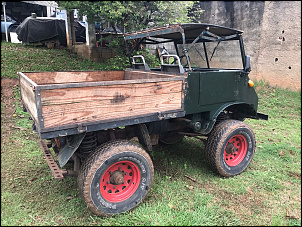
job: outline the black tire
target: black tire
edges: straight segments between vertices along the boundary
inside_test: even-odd
[[[256,142],[254,133],[249,125],[243,122],[236,120],[225,120],[216,125],[210,134],[206,146],[206,158],[209,165],[212,170],[221,175],[225,177],[231,177],[239,174],[246,170],[252,159],[255,151]]]
[[[109,216],[122,213],[133,209],[140,204],[150,190],[153,182],[154,174],[154,170],[151,158],[146,152],[146,151],[133,141],[119,140],[118,140],[105,143],[101,146],[85,160],[80,170],[78,178],[78,183],[81,196],[88,207],[93,213],[99,216]]]

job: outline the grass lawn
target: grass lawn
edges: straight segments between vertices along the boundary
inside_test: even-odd
[[[186,137],[180,142],[174,145],[166,146],[156,146],[150,154],[154,165],[155,173],[153,185],[150,192],[141,204],[133,211],[113,217],[105,218],[94,216],[80,198],[75,177],[67,177],[63,181],[54,179],[38,144],[38,135],[32,131],[31,126],[33,122],[28,119],[29,114],[22,111],[17,78],[17,71],[56,71],[79,70],[100,70],[105,68],[106,64],[90,62],[65,49],[52,49],[1,42],[1,49],[1,225],[5,226],[36,225],[92,225],[106,226],[113,225],[230,225],[301,226],[301,93],[270,86],[262,81],[255,81],[255,88],[259,98],[259,106],[258,111],[269,115],[269,121],[247,119],[245,122],[252,126],[256,136],[257,146],[253,160],[247,170],[241,174],[232,178],[224,178],[210,171],[206,164],[204,150],[205,144],[198,139]]]

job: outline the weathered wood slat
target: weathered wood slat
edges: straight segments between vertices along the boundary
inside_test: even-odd
[[[129,69],[125,71],[125,80],[130,80],[143,79],[164,78],[174,77],[177,75],[171,75],[160,72],[145,71],[141,71],[129,70]]]
[[[178,93],[162,94],[158,95],[156,94],[147,96],[135,97],[131,97],[124,99],[115,102],[109,99],[83,103],[75,103],[63,105],[49,106],[43,106],[44,126],[45,128],[65,125],[71,124],[84,123],[103,120],[140,115],[144,114],[160,112],[178,109],[181,109],[181,102],[182,92],[176,92]]]
[[[169,75],[159,72],[151,72],[137,71],[129,69],[125,71],[90,71],[86,72],[80,71],[76,72],[35,72],[25,73],[25,79],[30,79],[20,83],[24,88],[24,99],[29,108],[30,112],[35,113],[35,121],[39,122],[43,120],[42,130],[82,123],[105,121],[119,119],[132,118],[136,116],[150,115],[159,112],[179,110],[182,108],[183,90],[183,77],[179,77],[175,75]],[[34,91],[30,87],[31,80],[35,85],[35,89],[39,92],[41,99],[41,105],[38,110],[36,105],[37,101]],[[37,113],[42,114],[39,117]]]
[[[117,102],[120,100],[126,99],[130,97],[135,97],[152,95],[157,94],[167,94],[177,92],[181,92],[182,88],[182,81],[168,81],[166,82],[147,83],[139,84],[132,84],[118,85],[102,86],[88,87],[74,88],[70,88],[47,90],[41,90],[41,96],[42,106],[49,105],[63,105],[71,103],[75,103],[94,102],[99,100],[103,100],[108,99],[113,101],[111,102]]]
[[[50,84],[72,83],[88,82],[105,81],[123,80],[124,78],[124,71],[74,71],[71,71],[67,72],[32,72],[26,73],[26,76],[32,80],[39,85]]]
[[[38,122],[37,109],[35,97],[35,94],[31,86],[32,84],[29,83],[24,77],[20,77],[20,84],[19,84],[21,92],[21,96],[22,100],[26,107],[28,112],[29,112],[36,122]]]

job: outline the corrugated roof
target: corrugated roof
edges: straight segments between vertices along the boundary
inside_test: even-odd
[[[58,7],[58,4],[54,1],[20,1],[22,2],[32,4],[45,6],[52,7]]]

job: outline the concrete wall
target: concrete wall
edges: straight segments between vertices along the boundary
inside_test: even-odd
[[[85,58],[92,61],[99,62],[104,62],[110,58],[114,57],[116,55],[113,51],[112,49],[105,47],[94,47],[92,48],[85,44],[81,44],[79,45],[73,45],[71,48],[73,51]]]
[[[269,81],[270,84],[292,89],[293,90],[301,90],[301,2],[289,1],[274,1],[272,2],[265,2],[265,10],[263,16],[263,22],[260,43],[258,62],[258,69],[256,75],[255,75],[257,79],[263,79]]]
[[[251,62],[252,70],[249,78],[258,80],[262,79],[268,82],[271,86],[277,85],[284,88],[288,88],[292,90],[301,90],[301,1],[200,1],[201,8],[205,10],[200,19],[200,23],[207,23],[220,25],[244,31],[243,36],[246,54],[251,56]]]

